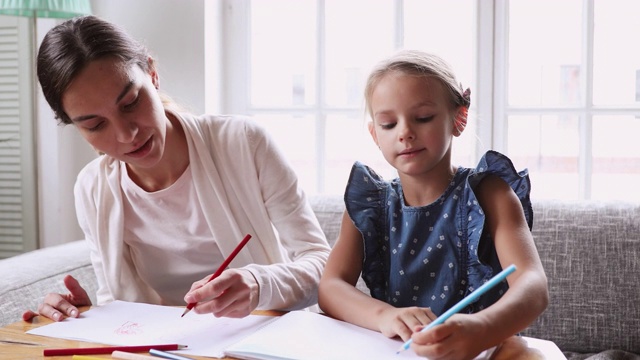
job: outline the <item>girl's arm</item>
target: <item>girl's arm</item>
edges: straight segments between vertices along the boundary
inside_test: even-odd
[[[472,358],[484,350],[499,344],[509,337],[523,330],[530,324],[545,310],[548,303],[547,280],[540,260],[519,199],[507,183],[495,176],[487,176],[479,185],[476,191],[477,198],[486,216],[485,230],[492,234],[498,257],[503,268],[515,263],[517,270],[507,278],[509,289],[496,303],[481,311],[471,315],[459,314],[454,315],[443,324],[421,333],[414,334],[412,348],[417,354],[434,358]]]
[[[532,235],[525,218],[520,201],[514,192],[506,182],[495,176],[489,176],[481,182],[477,196],[486,216],[485,230],[492,234],[498,257],[503,268],[515,263],[518,270],[508,277],[509,289],[501,299],[493,305],[478,314],[489,323],[490,332],[499,342],[516,333],[523,330],[530,324],[546,309],[548,302],[548,294],[547,281]]]
[[[399,336],[405,341],[411,336],[412,330],[415,326],[427,324],[436,317],[428,308],[396,308],[382,301],[373,298],[359,290],[355,286],[362,271],[363,251],[363,242],[361,234],[354,225],[346,212],[343,215],[339,236],[331,252],[321,279],[319,289],[319,304],[322,310],[329,316],[373,330],[378,331],[389,337]]]

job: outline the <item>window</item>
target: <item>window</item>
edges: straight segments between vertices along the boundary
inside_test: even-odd
[[[640,51],[634,50],[624,41],[617,41],[640,29],[640,25],[633,20],[640,9],[640,4],[622,0],[574,0],[566,1],[505,1],[502,9],[507,38],[502,40],[508,49],[498,63],[507,69],[506,78],[496,84],[497,97],[506,99],[504,106],[496,106],[498,117],[506,119],[499,137],[506,153],[517,163],[526,164],[530,171],[534,188],[538,188],[537,195],[554,198],[620,200],[640,200],[640,193],[629,188],[640,181],[640,146],[635,138],[640,129]]]
[[[640,7],[623,0],[571,0],[560,2],[549,0],[489,1],[467,0],[444,1],[434,0],[276,0],[268,1],[234,0],[225,2],[226,68],[224,112],[248,114],[266,126],[294,165],[306,192],[342,194],[352,164],[356,159],[368,164],[385,177],[394,177],[394,172],[380,155],[367,130],[363,96],[364,82],[372,65],[399,48],[415,48],[437,53],[450,62],[463,86],[473,89],[469,125],[463,136],[454,140],[453,153],[454,163],[472,167],[486,150],[495,149],[510,156],[517,169],[528,168],[532,178],[534,198],[594,199],[640,199],[640,194],[633,194],[618,184],[637,183],[640,178],[640,147],[631,137],[640,130],[640,53],[629,51],[623,42],[608,40],[625,37],[634,22],[631,18]]]
[[[38,224],[34,150],[34,139],[32,119],[32,85],[31,68],[32,50],[30,40],[31,28],[27,19],[0,15],[0,259],[10,257],[37,247]],[[29,61],[19,61],[25,58]]]

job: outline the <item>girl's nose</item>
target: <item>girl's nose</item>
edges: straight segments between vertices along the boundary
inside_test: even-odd
[[[116,134],[116,138],[119,143],[129,143],[133,141],[138,131],[138,127],[135,121],[131,121],[126,119],[121,118],[114,122],[114,126]]]
[[[398,134],[400,142],[413,140],[415,139],[415,135],[411,126],[404,121],[398,123],[399,130],[399,134]]]

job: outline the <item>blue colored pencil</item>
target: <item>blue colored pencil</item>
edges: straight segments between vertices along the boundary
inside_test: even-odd
[[[501,282],[506,279],[506,277],[515,271],[516,267],[513,264],[503,270],[459,302],[422,329],[420,332],[425,331],[445,322],[448,318],[457,313],[469,305],[479,297]],[[409,339],[398,349],[397,354],[405,350],[409,349],[412,339]]]
[[[192,358],[186,357],[171,353],[162,351],[156,349],[152,349],[148,351],[151,355],[167,359],[176,360],[193,360]]]

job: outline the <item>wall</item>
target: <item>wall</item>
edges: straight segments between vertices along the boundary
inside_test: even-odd
[[[160,75],[160,89],[184,106],[196,114],[215,111],[219,85],[215,83],[219,66],[214,62],[205,63],[205,51],[211,53],[219,48],[219,34],[215,36],[216,23],[220,23],[219,1],[195,0],[92,0],[93,14],[118,24],[148,47],[152,55],[156,58]],[[73,126],[59,126],[44,99],[40,95],[38,123],[38,166],[40,234],[40,246],[45,247],[84,238],[77,224],[73,199],[73,185],[78,172],[85,164],[97,155],[79,135]],[[38,33],[40,38],[59,21],[41,19],[38,23]],[[208,30],[213,32],[205,33],[205,17],[209,20]]]

